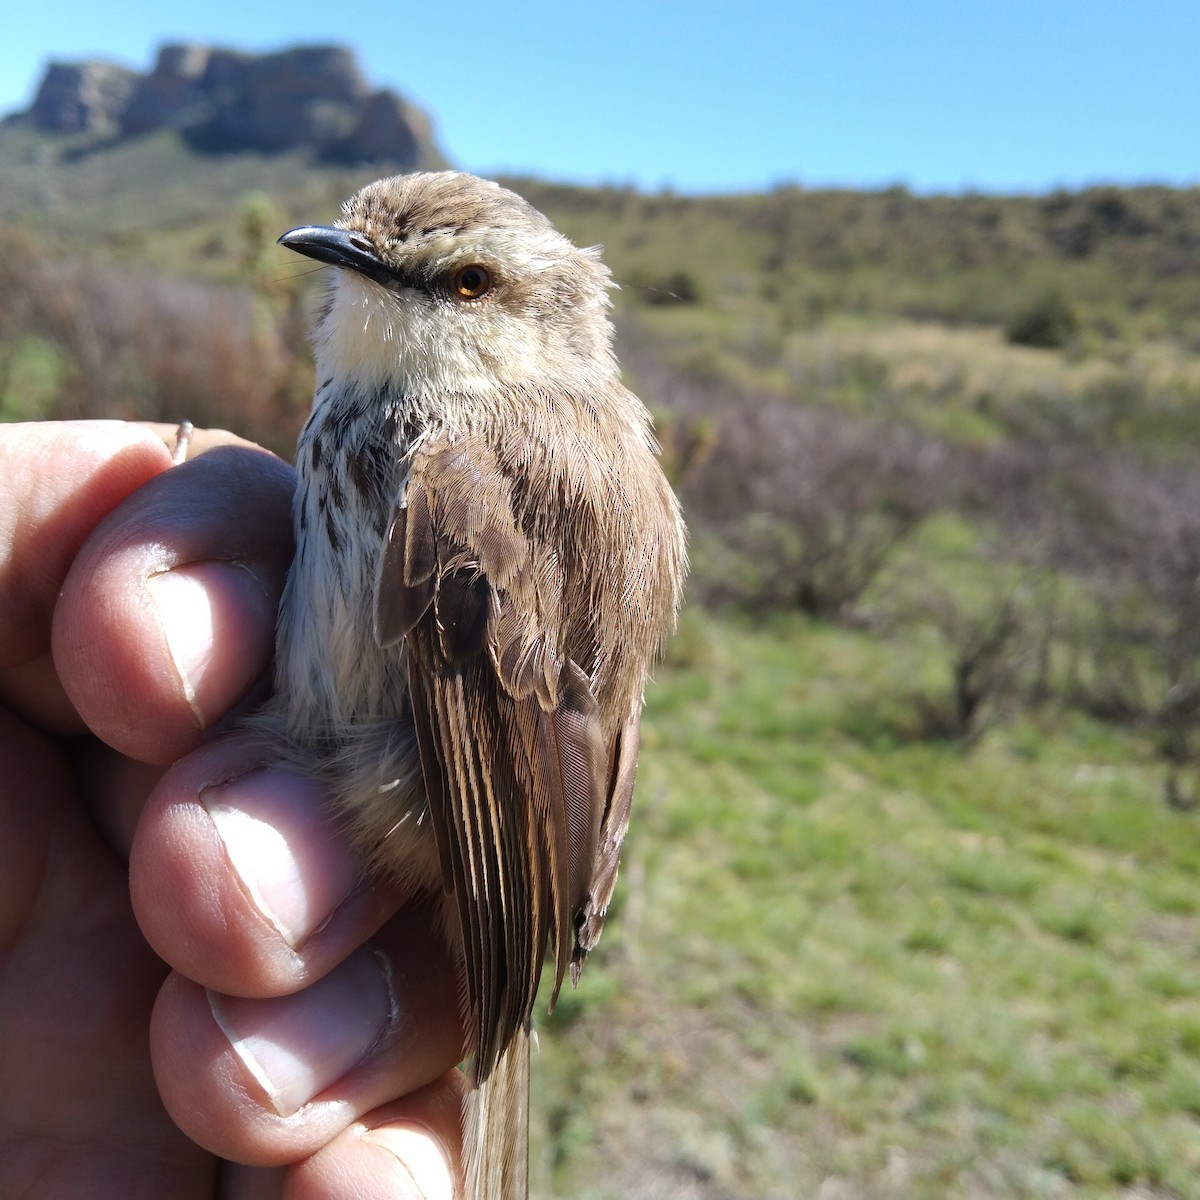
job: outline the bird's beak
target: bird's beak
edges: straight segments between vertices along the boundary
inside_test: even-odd
[[[322,263],[348,269],[382,284],[396,283],[396,273],[384,262],[361,234],[333,227],[321,226],[301,226],[285,233],[277,240],[279,244]]]

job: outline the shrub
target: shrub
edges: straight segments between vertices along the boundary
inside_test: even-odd
[[[185,417],[199,424],[224,424],[237,417],[239,432],[285,454],[289,453],[312,390],[303,339],[307,319],[296,293],[272,310],[248,288],[210,284],[72,261],[57,261],[32,252],[8,258],[4,277],[7,319],[0,321],[0,381],[18,338],[35,337],[52,350],[63,365],[58,397],[47,415],[62,418],[98,416],[176,422]]]
[[[1034,298],[1015,312],[1008,323],[1006,334],[1010,343],[1040,348],[1056,349],[1065,346],[1079,329],[1079,319],[1073,307],[1058,289],[1049,289]]]
[[[893,551],[942,497],[946,478],[944,446],[911,430],[830,410],[806,407],[774,397],[735,391],[682,375],[648,354],[636,352],[625,357],[644,387],[669,405],[668,446],[676,429],[703,430],[703,453],[693,454],[678,484],[698,548],[693,590],[709,602],[736,604],[756,610],[797,609],[825,618],[846,618]]]

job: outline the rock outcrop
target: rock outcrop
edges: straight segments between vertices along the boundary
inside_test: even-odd
[[[10,118],[57,134],[91,134],[99,138],[125,138],[163,129],[178,129],[195,148],[209,152],[270,151],[310,148],[320,157],[349,162],[388,162],[407,168],[445,163],[435,144],[430,117],[391,90],[373,90],[364,77],[351,50],[338,46],[304,46],[261,55],[198,45],[172,44],[161,47],[154,69],[146,75],[103,61],[49,64],[30,110]]]
[[[30,121],[39,128],[64,133],[92,132],[106,137],[119,131],[120,116],[133,93],[140,77],[135,72],[107,62],[88,61],[76,64],[50,63],[28,115]]]

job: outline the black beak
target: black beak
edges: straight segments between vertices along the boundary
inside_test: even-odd
[[[301,226],[285,233],[277,240],[279,244],[322,263],[351,270],[383,285],[396,283],[398,274],[382,260],[367,240],[360,234],[332,227],[320,226]]]

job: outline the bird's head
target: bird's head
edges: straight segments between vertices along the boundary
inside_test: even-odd
[[[401,175],[372,183],[348,200],[335,226],[303,226],[281,236],[280,244],[336,268],[315,335],[319,371],[370,392],[391,386],[414,398],[451,394],[477,394],[508,385],[592,388],[617,376],[608,316],[610,277],[595,249],[579,250],[521,197],[492,183],[460,172]]]

